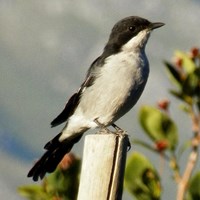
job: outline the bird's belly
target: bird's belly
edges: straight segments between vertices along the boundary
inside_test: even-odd
[[[109,66],[106,70],[106,65],[102,71],[102,75],[96,80],[94,84],[85,91],[81,99],[79,107],[86,117],[91,120],[98,119],[99,122],[105,125],[109,125],[121,117],[133,107],[139,98],[143,90],[147,80],[148,76],[148,69],[144,69],[140,67],[135,67],[134,63],[131,65],[125,61],[120,66],[118,62],[118,67],[114,66],[113,68]]]
[[[122,82],[121,85],[115,89],[107,91],[109,92],[105,94],[104,99],[107,99],[107,103],[103,104],[99,103],[101,106],[98,118],[101,123],[107,125],[113,123],[120,118],[130,110],[136,103],[141,95],[145,85],[146,81],[141,82],[137,82],[137,80],[133,80],[132,83],[127,84],[123,86]],[[118,83],[115,85],[118,86]]]

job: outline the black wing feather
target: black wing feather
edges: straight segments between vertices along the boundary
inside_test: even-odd
[[[61,124],[62,123],[68,120],[68,119],[74,112],[79,103],[80,99],[82,94],[86,88],[92,86],[96,77],[96,74],[92,72],[96,71],[95,70],[95,66],[96,67],[100,65],[98,63],[101,57],[98,57],[91,65],[87,73],[86,79],[85,80],[77,92],[71,96],[71,97],[68,101],[64,109],[51,123],[51,127],[54,127]]]
[[[78,93],[74,93],[76,94],[73,94],[67,103],[64,109],[51,123],[51,127],[55,127],[55,126],[59,125],[67,120],[69,116],[71,116],[73,113],[78,104],[80,98],[80,94]]]
[[[88,77],[81,86],[77,93],[73,94],[69,100],[68,101],[64,109],[51,123],[51,127],[55,127],[55,126],[59,125],[64,122],[67,121],[67,120],[74,112],[79,103],[79,101],[81,97],[81,95],[85,88],[89,86],[88,85],[90,81],[90,78],[92,81],[92,77]]]

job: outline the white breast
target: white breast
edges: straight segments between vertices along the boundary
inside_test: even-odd
[[[119,118],[132,108],[137,101],[141,94],[146,83],[148,75],[148,62],[145,55],[139,53],[131,52],[123,52],[113,55],[109,57],[105,60],[105,64],[100,71],[100,75],[92,86],[86,89],[81,99],[81,101],[77,109],[76,113],[81,113],[89,119],[93,119],[98,118],[101,123],[107,125],[111,123]]]

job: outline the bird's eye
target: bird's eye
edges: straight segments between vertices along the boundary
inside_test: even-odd
[[[129,29],[131,31],[135,31],[135,27],[134,26],[130,26]]]

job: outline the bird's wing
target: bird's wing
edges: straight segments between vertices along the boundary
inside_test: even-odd
[[[51,123],[51,127],[54,127],[61,124],[62,123],[68,120],[69,117],[73,114],[75,110],[78,105],[81,98],[82,93],[86,90],[85,89],[89,87],[93,84],[96,77],[95,72],[94,74],[96,64],[100,58],[99,56],[91,65],[87,73],[87,75],[85,80],[82,84],[78,91],[72,95],[70,99],[68,101],[64,109]]]
[[[81,86],[78,91],[71,96],[62,112],[51,122],[51,127],[55,127],[55,126],[59,125],[67,120],[74,112],[79,103],[80,97],[81,99],[81,94],[84,92],[85,88],[90,86],[93,78],[91,77],[93,76],[88,76]]]

